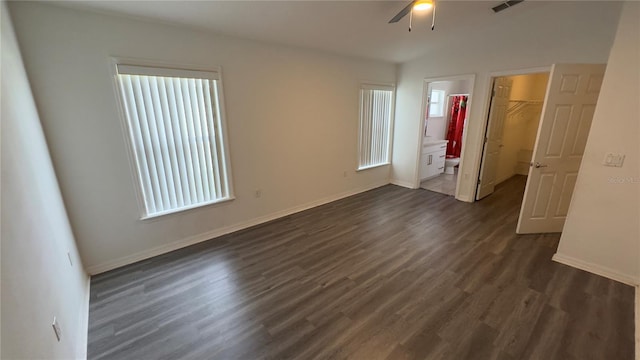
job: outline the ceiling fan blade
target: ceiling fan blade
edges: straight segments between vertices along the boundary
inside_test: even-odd
[[[416,0],[414,0],[391,19],[388,23],[395,23],[402,19],[404,17],[410,12],[412,7]]]

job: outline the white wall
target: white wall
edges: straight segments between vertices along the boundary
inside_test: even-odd
[[[531,74],[511,76],[509,78],[513,81],[511,90],[510,99],[515,101],[519,100],[532,101],[543,101],[546,94],[546,91],[549,73],[540,73],[536,74]]]
[[[16,20],[16,29],[42,118],[44,128],[81,253],[90,273],[101,271],[194,242],[296,209],[389,183],[390,166],[357,172],[357,132],[359,112],[359,85],[361,81],[395,83],[396,68],[394,64],[369,61],[246,41],[164,24],[24,2],[10,4]],[[110,56],[141,58],[165,62],[222,66],[231,161],[236,201],[197,209],[148,221],[139,221],[140,212],[135,201],[134,185],[108,66]],[[262,198],[253,197],[256,189],[262,189]]]
[[[473,73],[477,74],[473,92],[473,99],[465,137],[467,141],[463,150],[458,198],[467,201],[472,201],[476,182],[486,121],[489,90],[490,73],[494,72],[546,66],[556,63],[601,63],[606,62],[613,39],[621,5],[617,2],[549,2],[528,11],[513,11],[496,14],[502,21],[498,24],[487,24],[468,33],[466,40],[456,39],[456,46],[443,46],[433,49],[425,56],[401,65],[398,78],[392,176],[394,183],[413,183],[417,169],[416,165],[421,113],[423,79]]]
[[[471,92],[469,79],[460,79],[459,80],[443,81],[438,81],[429,83],[429,92],[432,90],[441,90],[445,91],[445,101],[444,116],[440,117],[429,117],[426,124],[426,136],[429,136],[437,140],[444,140],[446,137],[450,114],[449,101],[449,95],[454,94],[468,94]]]
[[[640,151],[638,143],[640,132],[640,2],[627,2],[624,6],[622,15],[608,63],[585,151],[564,229],[555,259],[584,269],[636,285],[640,283]],[[622,168],[604,167],[602,162],[607,152],[627,154]]]
[[[1,115],[2,121],[1,144],[2,171],[1,182],[1,237],[2,241],[1,262],[1,359],[60,359],[83,358],[86,352],[89,280],[83,268],[68,220],[19,50],[6,6],[3,1],[1,13],[1,62],[2,82]],[[57,342],[51,325],[55,315],[64,333],[61,341]]]

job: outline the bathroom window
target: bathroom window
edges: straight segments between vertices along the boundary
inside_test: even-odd
[[[429,116],[432,117],[444,117],[445,94],[445,90],[432,90],[430,95]]]
[[[141,206],[143,211],[142,218],[150,218],[232,199],[228,153],[221,99],[222,90],[219,71],[141,66],[130,64],[116,64],[117,85],[126,122],[128,139],[131,146],[132,159],[135,166]]]
[[[385,165],[390,163],[390,143],[395,90],[393,86],[367,85],[362,85],[360,92],[360,115],[359,138],[359,161],[358,170],[362,170],[379,166]]]

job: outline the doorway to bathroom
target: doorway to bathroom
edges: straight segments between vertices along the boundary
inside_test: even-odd
[[[461,156],[464,145],[465,131],[468,119],[474,80],[474,75],[464,75],[445,78],[429,79],[425,80],[422,119],[422,132],[419,159],[419,176],[420,188],[431,191],[455,197],[458,184],[458,171],[461,161]]]

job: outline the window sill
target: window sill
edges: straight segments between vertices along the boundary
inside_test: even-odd
[[[391,164],[390,162],[386,162],[384,163],[378,164],[366,166],[364,167],[360,167],[355,171],[362,171],[371,169],[384,166],[387,166]]]
[[[236,199],[233,195],[229,197],[212,201],[179,208],[142,216],[140,219],[142,221],[150,221],[155,220],[161,217],[174,214],[182,213],[186,211],[208,206],[225,203]]]

